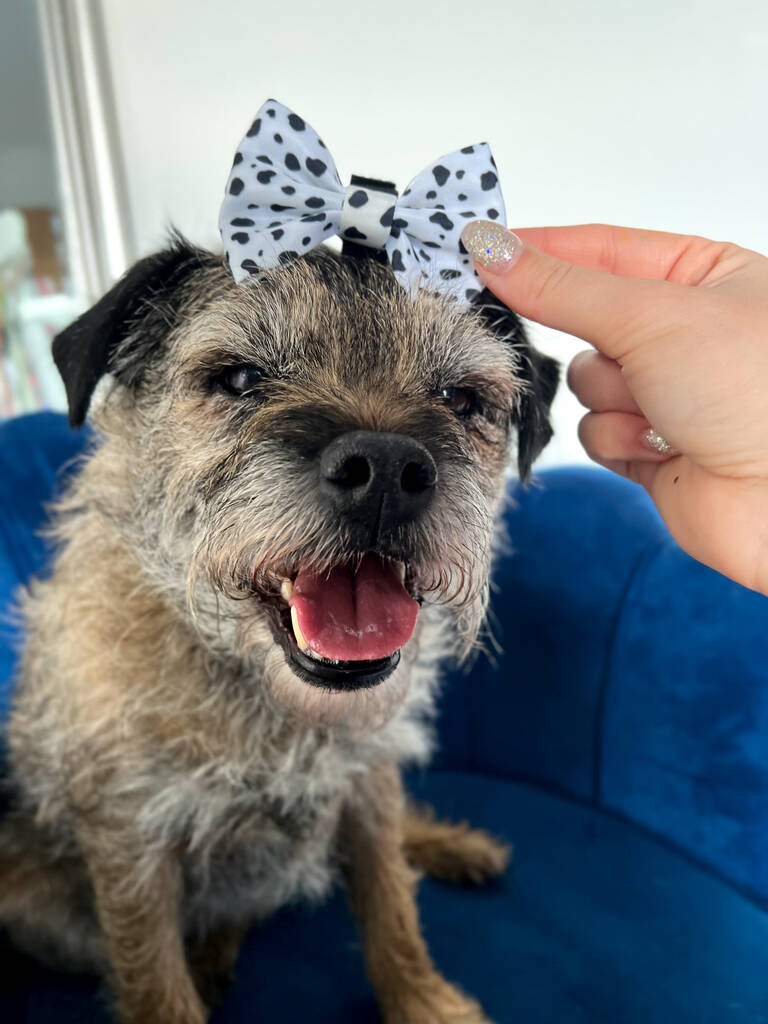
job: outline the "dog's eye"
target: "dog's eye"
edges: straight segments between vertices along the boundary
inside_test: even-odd
[[[265,378],[263,371],[254,365],[248,364],[242,364],[227,368],[218,377],[218,381],[225,390],[236,396],[245,396],[254,393]]]
[[[440,396],[446,405],[459,417],[467,418],[480,410],[480,400],[478,395],[473,389],[449,386],[444,388],[440,392]]]

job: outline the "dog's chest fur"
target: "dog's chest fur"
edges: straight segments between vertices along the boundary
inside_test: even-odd
[[[140,810],[140,823],[150,842],[183,843],[182,863],[186,886],[184,913],[189,932],[204,931],[241,914],[247,919],[263,917],[288,902],[301,898],[313,901],[321,899],[335,879],[338,857],[335,843],[340,810],[356,779],[379,760],[424,761],[430,750],[430,733],[410,704],[374,739],[341,741],[331,734],[312,730],[293,738],[284,749],[270,749],[270,743],[246,764],[236,763],[223,753],[189,772],[180,766],[169,766],[169,772]]]

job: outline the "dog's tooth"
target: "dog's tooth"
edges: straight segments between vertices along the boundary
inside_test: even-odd
[[[295,607],[291,607],[291,620],[295,637],[298,647],[302,650],[306,650],[308,645],[302,633],[299,625],[297,612]]]
[[[290,600],[293,589],[293,584],[291,580],[286,578],[281,582],[280,592],[283,599],[287,602]]]

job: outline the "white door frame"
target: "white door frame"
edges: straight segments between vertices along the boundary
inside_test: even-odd
[[[62,216],[74,293],[88,305],[100,297],[137,256],[134,235],[128,210],[126,178],[118,129],[110,64],[100,0],[37,0],[38,12],[61,193]]]

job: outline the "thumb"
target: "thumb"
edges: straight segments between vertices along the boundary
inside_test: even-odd
[[[553,328],[583,338],[612,359],[619,359],[637,344],[643,326],[649,325],[650,315],[657,325],[669,291],[680,287],[665,281],[621,277],[568,262],[548,254],[526,243],[511,231],[491,221],[480,220],[469,223],[462,232],[463,245],[474,260],[481,280],[503,303],[522,316]]]

